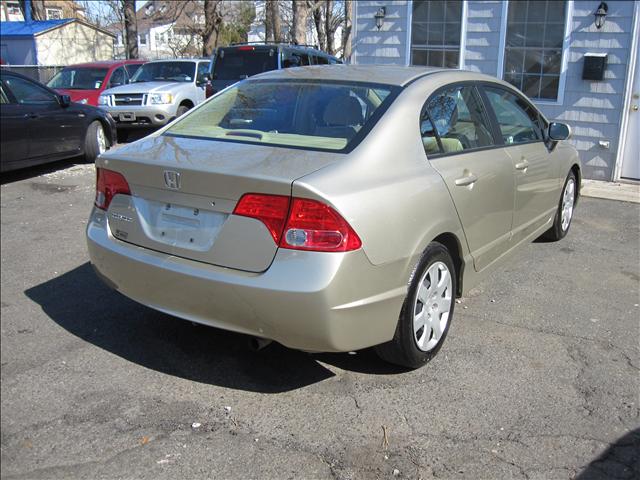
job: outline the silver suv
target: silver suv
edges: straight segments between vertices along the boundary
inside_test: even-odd
[[[98,104],[112,116],[116,123],[120,138],[131,129],[141,128],[160,127],[202,102],[205,98],[205,86],[208,79],[210,60],[176,59],[155,61],[144,64],[131,79],[131,83],[106,90],[100,95]]]

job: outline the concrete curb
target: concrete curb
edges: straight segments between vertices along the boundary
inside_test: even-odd
[[[631,183],[609,182],[590,180],[583,180],[581,190],[581,194],[586,197],[590,197],[629,202],[636,203],[640,203],[640,183]]]

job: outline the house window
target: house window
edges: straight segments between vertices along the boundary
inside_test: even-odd
[[[453,68],[457,68],[459,64],[462,15],[462,1],[413,1],[411,41],[411,64]]]
[[[46,8],[46,16],[47,20],[52,20],[61,19],[63,18],[63,14],[62,9],[56,8]]]
[[[117,39],[116,44],[118,46],[123,46],[123,37],[122,33],[118,33],[117,35]]]
[[[9,3],[8,1],[7,6],[7,11],[8,15],[22,15],[19,3]]]
[[[556,101],[558,97],[561,71],[566,10],[566,1],[527,1],[509,2],[508,10],[504,68],[504,79],[518,88],[531,98]]]
[[[143,35],[138,35],[138,41],[139,45],[147,46],[147,35],[145,34],[141,34]]]

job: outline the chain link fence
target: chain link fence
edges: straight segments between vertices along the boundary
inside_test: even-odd
[[[2,70],[14,71],[45,84],[58,72],[65,67],[62,65],[1,65]]]

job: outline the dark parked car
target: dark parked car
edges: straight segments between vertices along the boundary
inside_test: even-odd
[[[341,60],[313,47],[300,45],[269,43],[248,43],[246,44],[234,44],[228,47],[218,48],[212,59],[211,82],[206,91],[207,97],[241,80],[263,72],[285,68],[312,65],[342,64]]]
[[[0,73],[0,171],[7,171],[76,156],[84,155],[87,161],[94,161],[97,156],[109,148],[115,142],[115,126],[112,119],[102,110],[91,106],[71,102],[69,95],[61,95],[41,84],[22,75],[13,72],[4,71]]]

